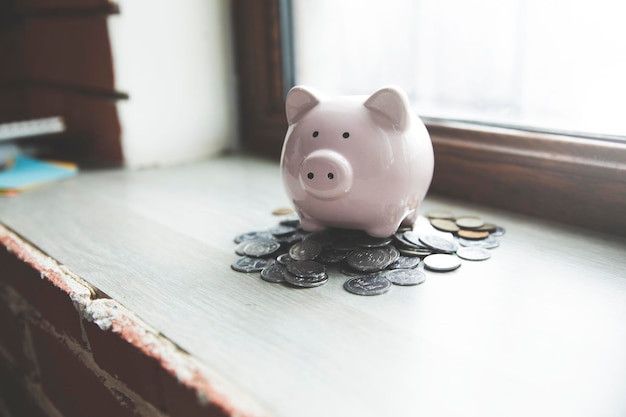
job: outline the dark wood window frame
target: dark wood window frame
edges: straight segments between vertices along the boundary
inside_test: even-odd
[[[532,132],[516,129],[489,127],[464,123],[425,119],[435,150],[435,172],[430,192],[504,209],[615,234],[626,235],[626,143],[565,135]],[[285,93],[292,81],[283,59],[284,54],[290,54],[282,40],[289,28],[281,24],[281,12],[284,12],[285,0],[256,0],[244,2],[233,2],[233,11],[238,78],[242,145],[244,151],[278,160],[287,125],[284,113]]]

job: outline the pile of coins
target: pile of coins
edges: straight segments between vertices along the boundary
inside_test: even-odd
[[[461,260],[478,261],[489,259],[491,255],[489,250],[499,246],[498,237],[504,235],[504,229],[473,216],[454,217],[450,212],[428,212],[427,217],[434,228],[445,233],[419,233],[409,228],[401,228],[393,236],[386,238],[372,237],[361,231],[338,229],[331,229],[312,233],[302,230],[297,219],[286,219],[268,230],[243,233],[235,237],[236,253],[241,256],[230,265],[234,270],[248,273],[259,272],[262,279],[268,282],[287,285],[298,288],[314,288],[328,283],[330,269],[347,278],[343,286],[345,290],[358,295],[378,295],[389,291],[393,285],[405,286],[422,284],[426,278],[425,269],[438,272],[453,271],[461,266]]]

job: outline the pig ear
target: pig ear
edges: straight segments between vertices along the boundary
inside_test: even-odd
[[[410,105],[405,92],[398,87],[390,86],[381,89],[377,91],[368,98],[364,104],[366,108],[381,114],[392,122],[395,127],[401,130],[405,130],[409,127],[410,121]]]
[[[295,86],[288,92],[286,100],[286,114],[289,125],[296,123],[299,120],[309,111],[319,103],[319,93],[305,86]]]

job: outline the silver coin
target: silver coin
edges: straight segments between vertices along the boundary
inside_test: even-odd
[[[302,288],[311,288],[320,286],[326,284],[328,280],[328,275],[325,274],[321,277],[300,277],[287,272],[283,275],[286,282],[294,286]]]
[[[277,262],[283,265],[284,266],[285,266],[289,263],[297,261],[290,257],[289,253],[285,253],[283,254],[282,254],[276,258]]]
[[[470,247],[462,247],[457,250],[456,255],[460,258],[471,261],[480,261],[489,259],[491,257],[491,253],[487,249],[475,246]]]
[[[349,266],[355,270],[367,272],[379,271],[384,269],[399,257],[399,253],[395,247],[389,246],[383,246],[385,247],[373,248],[358,248],[352,251],[347,255],[346,260]]]
[[[348,252],[335,250],[331,248],[323,250],[320,254],[316,259],[318,261],[327,265],[339,263],[345,259]]]
[[[307,239],[295,244],[291,247],[289,251],[289,255],[294,259],[299,261],[308,260],[312,260],[316,258],[321,252],[322,246],[319,242],[315,240]]]
[[[460,228],[465,229],[476,229],[481,227],[484,225],[484,221],[480,218],[475,216],[464,216],[456,218],[456,223]]]
[[[354,294],[366,296],[379,295],[388,292],[392,285],[390,281],[381,275],[370,275],[366,276],[362,276],[351,278],[344,283],[344,289]]]
[[[416,249],[404,248],[400,248],[399,251],[402,255],[409,257],[424,257],[429,255],[433,253],[433,249]]]
[[[419,265],[420,261],[420,257],[400,256],[397,260],[389,265],[387,269],[410,269],[415,268]]]
[[[354,270],[346,266],[342,268],[338,271],[345,276],[354,277],[359,277],[373,275],[379,275],[383,272],[379,271],[376,271],[368,273],[366,273],[362,271]]]
[[[311,278],[320,277],[326,275],[326,268],[323,264],[313,261],[296,261],[286,265],[287,271],[292,274],[299,277],[313,277]]]
[[[280,283],[284,282],[284,274],[286,270],[285,266],[277,262],[275,262],[261,270],[260,274],[262,279],[269,282],[274,283]]]
[[[231,268],[239,272],[244,272],[248,273],[253,272],[259,272],[271,264],[274,260],[267,258],[256,258],[244,256],[237,259],[231,264]]]
[[[387,238],[379,238],[366,235],[367,236],[362,236],[355,239],[355,244],[360,247],[364,247],[368,248],[375,247],[380,247],[385,246],[391,243],[392,239],[391,237]]]
[[[274,236],[277,237],[288,235],[289,235],[294,233],[299,229],[295,226],[284,224],[279,224],[269,229],[268,232]]]
[[[397,239],[401,239],[402,242],[407,244],[411,246],[416,246],[425,247],[419,239],[419,234],[413,230],[405,232]]]
[[[419,240],[425,245],[437,251],[447,253],[454,253],[458,249],[458,245],[454,242],[441,237],[436,235],[420,235]]]
[[[298,217],[295,217],[291,216],[284,219],[279,222],[280,225],[290,226],[298,228],[300,227],[300,221]]]
[[[424,264],[427,269],[434,271],[441,272],[445,272],[455,270],[461,266],[461,260],[457,256],[449,254],[434,254],[428,256],[424,258]]]
[[[424,282],[427,276],[421,270],[413,269],[396,269],[387,272],[385,277],[394,284],[402,286],[418,285]]]
[[[256,231],[250,231],[252,232],[248,232],[237,235],[234,239],[234,242],[239,244],[245,241],[254,239],[258,238],[262,238],[271,239],[273,236],[268,232],[262,231],[264,232]]]
[[[322,247],[331,245],[338,238],[333,230],[323,230],[323,231],[311,233],[308,234],[305,239],[308,240],[314,240],[320,243]]]
[[[331,246],[331,248],[336,250],[348,252],[357,248],[357,246],[353,240],[354,239],[348,238],[340,238],[333,242]]]
[[[500,241],[492,235],[482,240],[474,240],[459,238],[458,241],[461,246],[468,247],[479,247],[487,249],[492,249],[496,248],[500,245]]]
[[[277,251],[280,247],[280,243],[275,240],[271,239],[261,238],[256,238],[244,242],[240,245],[243,245],[243,254],[247,256],[256,257],[261,257],[269,255]]]
[[[495,237],[499,237],[503,236],[506,232],[506,229],[500,226],[496,226],[495,232],[494,230],[491,234],[491,235]]]
[[[301,231],[297,231],[293,233],[280,236],[274,236],[275,240],[282,244],[288,245],[290,246],[303,240],[309,234],[306,232]]]

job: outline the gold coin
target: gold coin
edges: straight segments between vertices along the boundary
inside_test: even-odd
[[[491,223],[485,223],[484,225],[476,229],[476,230],[487,231],[491,233],[493,233],[495,230],[496,232],[497,227],[495,224]]]
[[[452,220],[447,219],[433,218],[430,222],[433,227],[437,229],[442,231],[455,233],[455,232],[459,231],[459,228],[456,223]]]
[[[489,237],[489,232],[487,231],[475,230],[468,230],[462,229],[457,232],[458,236],[466,239],[475,240],[480,240]]]
[[[454,219],[454,215],[450,211],[442,210],[434,210],[427,213],[426,212],[426,217],[430,219]]]
[[[272,213],[274,215],[284,215],[293,214],[294,212],[294,210],[290,208],[286,208],[284,207],[282,208],[278,208],[273,210]]]

